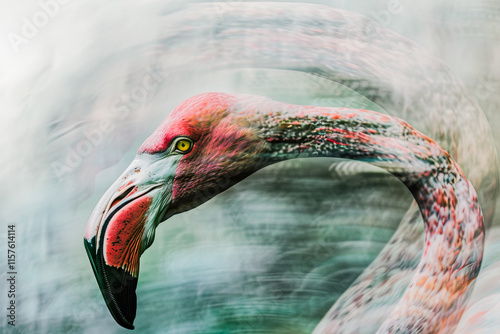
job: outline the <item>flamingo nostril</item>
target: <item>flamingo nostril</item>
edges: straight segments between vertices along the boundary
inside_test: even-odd
[[[126,190],[113,200],[111,204],[109,209],[113,208],[115,205],[130,195],[137,191],[137,187],[133,186],[134,187],[131,187]]]

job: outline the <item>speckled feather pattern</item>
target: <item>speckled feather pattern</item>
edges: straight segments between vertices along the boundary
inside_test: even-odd
[[[459,166],[432,140],[414,129],[404,121],[371,111],[339,108],[291,107],[269,102],[269,109],[260,115],[262,136],[271,144],[270,156],[289,158],[301,157],[328,156],[354,159],[368,162],[383,168],[395,175],[409,188],[417,202],[425,224],[425,250],[414,277],[403,297],[378,332],[383,333],[450,333],[455,328],[465,308],[469,284],[477,277],[482,259],[484,235],[483,217],[473,187],[463,174]],[[318,328],[316,332],[338,333],[346,312],[335,308],[328,313],[330,327]],[[350,299],[353,308],[367,300],[362,293]]]
[[[183,157],[174,183],[176,202],[181,203],[188,199],[192,200],[195,190],[228,180],[223,188],[227,188],[259,169],[282,160],[306,157],[339,157],[364,161],[386,169],[397,177],[409,188],[417,202],[425,223],[425,250],[409,286],[377,333],[449,333],[455,328],[465,308],[471,284],[478,274],[482,258],[484,235],[483,217],[473,187],[450,156],[432,140],[414,129],[402,120],[372,111],[291,105],[255,96],[212,93],[195,96],[183,103],[166,122],[169,128],[189,129],[196,140],[192,154]],[[341,297],[316,329],[316,333],[338,333],[346,321],[353,321],[350,310],[370,301],[374,294],[370,289],[369,274],[356,282],[358,289],[348,290],[353,294]],[[170,144],[163,134],[171,133],[160,127],[140,150],[150,152]],[[388,276],[388,282],[382,282],[378,288],[387,287],[391,280]]]

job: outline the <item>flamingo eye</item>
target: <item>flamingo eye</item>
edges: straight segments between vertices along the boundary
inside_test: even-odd
[[[178,152],[183,153],[188,153],[191,149],[193,145],[193,143],[188,139],[185,138],[178,140],[176,144],[175,143],[175,148]]]

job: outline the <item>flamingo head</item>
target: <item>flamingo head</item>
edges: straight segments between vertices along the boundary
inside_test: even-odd
[[[85,232],[84,243],[98,283],[109,310],[117,322],[123,327],[132,329],[136,311],[136,289],[138,277],[140,255],[153,243],[156,225],[174,215],[200,205],[262,167],[260,153],[264,152],[268,144],[259,137],[252,125],[244,115],[241,100],[231,94],[207,93],[190,98],[177,107],[152,135],[144,142],[131,164],[99,201],[92,214]]]

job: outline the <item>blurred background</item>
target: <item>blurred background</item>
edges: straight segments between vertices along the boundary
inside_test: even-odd
[[[290,103],[370,109],[402,117],[467,162],[466,172],[480,184],[489,181],[481,171],[494,159],[492,151],[484,151],[484,143],[500,145],[500,93],[500,4],[496,1],[408,0],[372,1],[363,0],[272,3],[157,1],[20,1],[0,4],[0,134],[1,150],[0,237],[3,251],[0,257],[1,288],[0,309],[7,308],[7,225],[16,225],[17,317],[14,329],[2,313],[2,333],[92,333],[102,329],[110,333],[128,332],[116,324],[106,308],[83,247],[83,231],[94,206],[105,191],[130,163],[138,148],[177,104],[197,93],[212,91],[259,94]],[[136,329],[145,333],[310,333],[338,298],[377,256],[392,236],[413,199],[401,182],[382,170],[346,160],[312,159],[288,161],[266,168],[194,210],[175,216],[158,227],[154,244],[141,257]],[[500,330],[500,262],[500,222],[497,213],[488,232],[483,268],[458,332],[492,333]],[[442,103],[455,108],[451,117],[433,107],[433,101],[415,93],[413,107],[406,105],[405,94],[406,93],[454,89],[481,108],[485,116],[463,109],[464,122],[455,127],[455,118],[461,115],[460,99]],[[487,123],[493,132],[476,130]],[[495,198],[486,192],[490,210]]]

